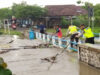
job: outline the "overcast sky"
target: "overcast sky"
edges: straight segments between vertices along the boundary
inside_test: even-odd
[[[49,5],[59,5],[72,4],[76,4],[77,0],[0,0],[0,8],[8,7],[12,6],[13,3],[21,3],[21,1],[26,1],[27,3],[32,5],[35,4],[42,6]],[[81,0],[84,1],[88,1],[93,3],[94,4],[100,3],[100,0]]]

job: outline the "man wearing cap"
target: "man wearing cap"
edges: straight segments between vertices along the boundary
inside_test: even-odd
[[[87,27],[87,29],[83,23],[81,26],[80,24],[80,28],[83,32],[83,34],[86,39],[85,38],[85,43],[88,43],[95,44],[94,39],[94,35],[90,27]]]

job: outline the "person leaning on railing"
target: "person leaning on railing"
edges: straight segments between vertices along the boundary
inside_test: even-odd
[[[90,27],[85,28],[87,27],[83,24],[82,25],[81,23],[80,28],[83,32],[83,34],[86,39],[85,38],[85,43],[88,43],[95,44],[94,39],[94,35]]]
[[[62,38],[62,33],[61,29],[59,25],[56,25],[55,27],[56,33],[54,34],[57,34],[58,38]]]
[[[75,41],[73,40],[75,40],[77,44],[79,40],[79,35],[78,37],[79,33],[78,30],[79,28],[77,26],[73,25],[69,25],[66,35],[66,37],[70,36],[71,47],[73,48],[73,43],[71,43]],[[76,46],[77,46],[77,45],[76,44]]]

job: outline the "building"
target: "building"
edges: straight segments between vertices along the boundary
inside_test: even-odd
[[[48,5],[44,7],[48,10],[46,11],[48,11],[46,17],[45,16],[46,25],[50,27],[51,27],[55,24],[60,24],[61,22],[61,17],[63,16],[67,17],[65,18],[69,20],[75,18],[80,15],[86,15],[88,12],[86,10],[79,6],[73,5]]]

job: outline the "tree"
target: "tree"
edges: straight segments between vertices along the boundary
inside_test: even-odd
[[[89,2],[85,2],[84,4],[86,5],[82,7],[85,8],[87,11],[89,7],[93,7],[93,4]]]
[[[100,9],[99,11],[100,7],[100,4],[98,4],[94,6],[94,12],[95,20],[95,24],[96,26],[100,26]]]
[[[81,4],[82,3],[81,0],[78,0],[77,3],[77,4]]]
[[[0,10],[0,19],[6,19],[11,18],[12,12],[10,8],[3,8],[1,9]]]
[[[45,14],[46,13],[46,9],[36,5],[28,5],[27,3],[23,2],[20,4],[14,4],[16,3],[13,4],[12,9],[13,15],[14,15],[18,18],[22,18],[23,19],[28,18],[35,19],[39,18]]]
[[[62,25],[66,25],[67,23],[67,22],[64,16],[61,18],[61,23]]]

